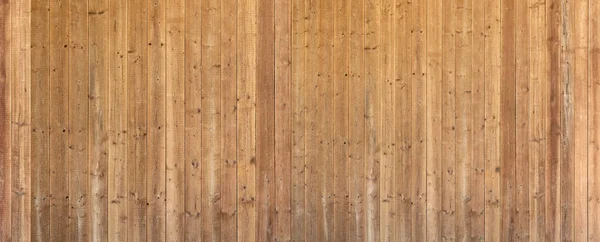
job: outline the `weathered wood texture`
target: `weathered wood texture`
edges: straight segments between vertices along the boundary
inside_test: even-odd
[[[600,241],[600,2],[591,0],[107,0],[0,0],[0,241],[581,241]]]

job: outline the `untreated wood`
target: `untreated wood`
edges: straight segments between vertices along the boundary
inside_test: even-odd
[[[31,112],[40,114],[31,116],[31,159],[32,163],[31,170],[31,184],[32,194],[31,209],[32,213],[31,222],[32,241],[43,241],[50,237],[50,184],[47,182],[50,180],[49,145],[50,117],[49,113],[50,109],[50,96],[49,50],[50,44],[49,11],[48,12],[50,1],[31,1],[31,21],[32,25],[31,40]],[[98,224],[106,229],[108,225],[105,220],[104,222]],[[104,53],[109,53],[105,49]]]
[[[598,135],[600,128],[600,34],[600,3],[588,0],[259,0],[0,0],[0,241],[448,241],[600,241],[600,175]]]
[[[68,141],[67,159],[68,167],[68,201],[69,207],[68,214],[69,218],[67,240],[90,240],[90,217],[88,206],[90,200],[89,179],[88,179],[90,171],[88,158],[89,154],[88,138],[89,128],[87,121],[89,120],[89,84],[90,80],[88,71],[89,65],[89,35],[87,16],[88,2],[83,0],[76,0],[68,2],[69,16],[68,21],[69,31],[67,48],[68,54],[68,99],[68,126],[66,130]]]

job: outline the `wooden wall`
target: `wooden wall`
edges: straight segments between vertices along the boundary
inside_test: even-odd
[[[0,0],[0,241],[490,241],[600,241],[600,0],[585,0]]]

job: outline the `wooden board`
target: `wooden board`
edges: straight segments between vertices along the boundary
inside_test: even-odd
[[[598,78],[600,65],[600,4],[587,0],[333,0],[230,0],[125,0],[0,0],[0,241],[58,241],[81,240],[106,241],[460,241],[599,241],[600,181],[598,134],[600,123]]]
[[[128,149],[127,142],[127,133],[128,129],[127,120],[127,82],[128,64],[126,56],[127,54],[127,10],[126,6],[127,2],[111,0],[108,7],[109,15],[110,34],[109,43],[109,118],[108,181],[108,208],[109,212],[108,219],[108,239],[112,241],[120,241],[127,240],[128,221],[127,210],[128,205],[127,194],[128,181],[127,170],[128,165],[127,160]]]
[[[181,0],[170,0],[166,2],[166,15],[165,19],[166,23],[166,52],[165,56],[166,70],[166,148],[166,191],[166,241],[183,241],[185,238],[185,221],[188,216],[185,206],[185,180],[185,165],[199,166],[199,164],[185,163],[185,104],[184,100],[185,94],[185,44],[185,1]],[[200,200],[195,202],[200,205]]]
[[[147,13],[148,6],[147,1],[137,0],[128,1],[127,12],[127,26],[128,30],[127,39],[127,96],[128,100],[127,105],[127,123],[128,129],[126,134],[128,151],[127,156],[127,177],[128,181],[127,196],[128,200],[127,215],[129,221],[127,230],[128,240],[138,241],[147,239],[147,199],[146,187],[147,179],[146,173],[147,166],[147,122],[147,100],[148,96],[147,85],[148,58],[147,27]]]
[[[274,86],[275,90],[275,131],[274,143],[275,147],[275,171],[274,176],[276,189],[275,194],[276,202],[275,206],[276,214],[276,224],[273,238],[277,241],[291,241],[291,232],[292,218],[291,203],[292,193],[291,189],[292,155],[292,88],[291,74],[292,52],[291,48],[292,32],[292,5],[291,1],[275,1],[274,11],[275,17],[274,23],[275,25],[274,39],[275,57],[275,82]],[[233,116],[236,110],[232,110]],[[235,203],[231,206],[235,209]],[[235,230],[235,226],[231,229]]]
[[[108,0],[89,2],[88,8],[89,40],[88,44],[89,48],[89,105],[88,139],[89,153],[88,162],[90,175],[89,180],[90,198],[90,239],[96,241],[108,241],[108,235],[108,149],[109,145],[108,141],[109,131],[109,78],[108,74],[109,48],[109,39],[103,37],[109,34],[109,27]]]
[[[2,37],[0,37],[0,52],[2,57],[0,59],[0,112],[3,116],[0,120],[0,160],[1,164],[0,171],[0,187],[2,190],[0,200],[0,239],[7,241],[11,239],[11,173],[11,159],[10,155],[11,143],[11,133],[10,129],[11,119],[11,51],[10,47],[11,27],[10,1],[2,1],[0,4],[0,31],[2,31]]]
[[[147,111],[147,158],[146,171],[147,181],[146,185],[147,205],[147,236],[157,241],[166,241],[166,209],[166,117],[166,62],[165,58],[166,54],[166,25],[165,21],[166,15],[166,5],[165,1],[157,0],[149,1],[148,8],[148,48],[148,62],[147,85],[148,95],[147,100],[148,104]]]
[[[69,1],[69,17],[68,24],[69,28],[68,53],[68,126],[67,131],[68,141],[68,147],[67,158],[69,179],[68,180],[68,201],[69,207],[68,240],[88,240],[90,236],[90,220],[89,207],[90,195],[88,175],[90,171],[88,158],[89,154],[88,137],[89,127],[87,122],[89,118],[89,99],[90,95],[89,88],[89,52],[88,23],[87,19],[88,13],[88,2],[81,0]],[[74,31],[81,28],[83,31]]]
[[[31,169],[31,189],[32,194],[31,209],[31,229],[32,235],[30,239],[33,241],[44,241],[44,239],[50,238],[50,184],[47,182],[50,180],[49,145],[50,117],[49,113],[50,109],[50,92],[49,51],[50,47],[49,8],[50,1],[31,1],[31,22],[32,26],[31,41],[31,112],[40,114],[31,116],[31,160],[32,164]],[[99,224],[106,227],[109,224],[105,221]]]

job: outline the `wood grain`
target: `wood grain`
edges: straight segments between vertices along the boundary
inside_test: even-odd
[[[600,3],[588,0],[230,0],[95,0],[0,0],[0,241],[456,241],[600,241],[600,196],[598,131],[600,124],[599,79],[600,57]]]
[[[31,209],[32,213],[31,222],[31,241],[42,241],[50,237],[50,185],[48,182],[50,178],[49,148],[50,114],[50,84],[49,80],[50,76],[49,69],[50,30],[49,26],[49,1],[31,1],[31,24],[32,28],[31,37],[31,112],[40,114],[31,116],[31,160],[32,164],[31,169],[31,187],[32,191]],[[107,222],[97,223],[107,228]],[[105,49],[104,52],[108,53]]]

